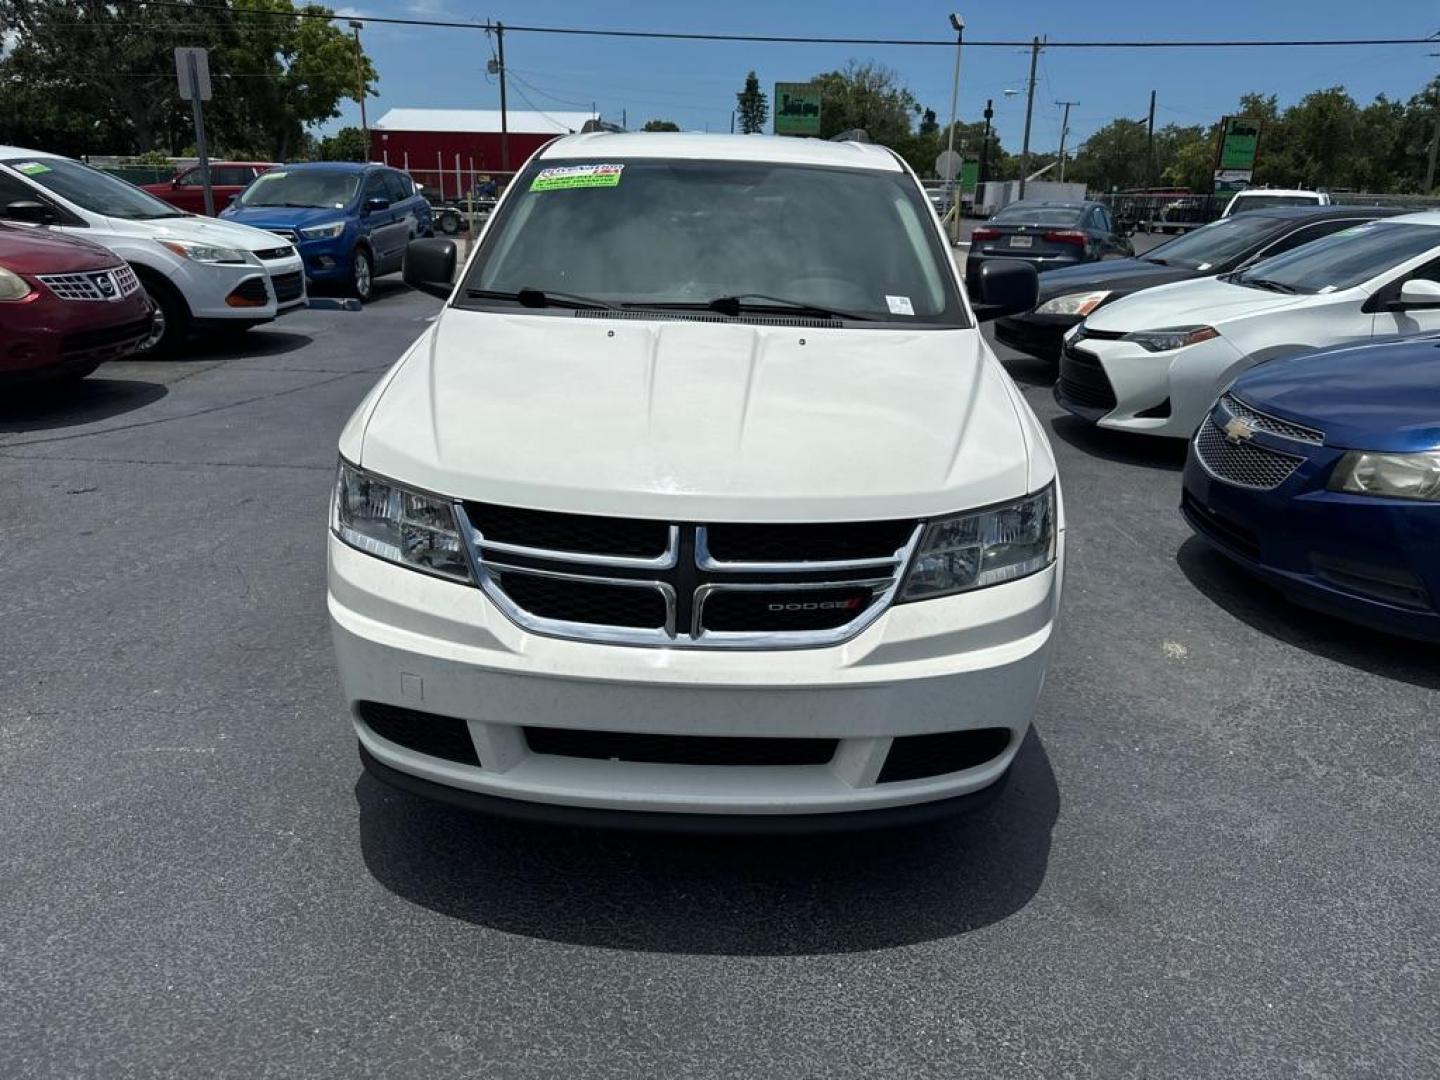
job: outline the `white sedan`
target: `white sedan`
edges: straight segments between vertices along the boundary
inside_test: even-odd
[[[1334,346],[1440,330],[1440,212],[1427,212],[1375,221],[1336,233],[1233,274],[1150,288],[1097,310],[1066,337],[1055,394],[1065,409],[1102,427],[1188,439],[1223,389],[1244,370],[1268,360]]]

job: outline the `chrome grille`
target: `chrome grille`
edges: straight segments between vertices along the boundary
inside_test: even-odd
[[[697,524],[562,514],[466,502],[455,508],[481,587],[506,616],[527,630],[551,636],[616,644],[708,648],[792,648],[834,644],[854,636],[875,620],[892,600],[923,529],[918,521],[817,524]]]
[[[278,247],[269,249],[257,250],[253,252],[257,257],[263,261],[271,261],[288,258],[294,255],[294,248],[288,245]]]
[[[1254,429],[1268,432],[1277,436],[1315,445],[1323,445],[1325,436],[1323,431],[1281,419],[1262,412],[1251,407],[1227,392],[1220,400],[1221,406],[1233,416],[1246,422]]]
[[[141,287],[134,272],[127,264],[112,269],[63,274],[39,275],[38,279],[60,299],[82,301],[106,301],[122,299],[136,292]]]
[[[267,231],[290,242],[292,244],[298,243],[299,239],[299,235],[295,230],[285,229],[271,229]]]
[[[1195,450],[1201,465],[1215,478],[1234,485],[1259,490],[1269,490],[1280,486],[1306,459],[1260,446],[1246,439],[1235,439],[1226,435],[1212,416],[1202,426],[1195,439]]]

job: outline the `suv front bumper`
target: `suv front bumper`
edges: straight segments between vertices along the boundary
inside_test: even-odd
[[[475,588],[430,577],[359,552],[329,537],[329,609],[341,680],[363,751],[385,768],[463,792],[565,807],[694,815],[810,815],[908,806],[963,796],[989,787],[1005,774],[1027,730],[1042,686],[1058,603],[1063,564],[1063,529],[1054,566],[1028,578],[958,596],[893,607],[855,638],[833,647],[788,650],[724,651],[603,645],[538,636],[516,627]],[[790,765],[723,765],[605,760],[531,751],[526,726],[604,733],[837,740],[828,762]],[[1010,732],[998,753],[975,766],[918,778],[878,782],[895,738],[997,728]],[[481,765],[437,757],[383,738],[358,716],[363,702],[463,721]]]

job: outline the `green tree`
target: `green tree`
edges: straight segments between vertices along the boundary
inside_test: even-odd
[[[334,161],[359,162],[366,159],[363,133],[358,127],[349,126],[341,128],[334,136],[322,138],[317,148],[320,161]]]
[[[743,90],[737,94],[737,109],[739,129],[743,134],[756,134],[764,130],[768,117],[768,98],[761,90],[756,71],[750,70],[746,78]]]
[[[668,120],[652,119],[645,122],[641,130],[647,132],[678,132],[681,130],[677,124]]]
[[[213,153],[284,158],[301,145],[306,128],[338,115],[338,102],[357,93],[357,69],[353,41],[327,20],[273,17],[297,11],[289,0],[182,0],[185,6],[160,8],[141,3],[99,4],[84,0],[0,0],[0,23],[16,30],[16,45],[0,59],[0,138],[78,153],[125,153],[182,147],[193,140],[189,106],[178,99],[172,51],[177,42],[208,48],[215,95],[205,112]],[[371,93],[376,76],[372,63],[362,56],[359,71]],[[330,9],[309,4],[299,10],[330,15]]]
[[[876,62],[859,63],[851,60],[844,69],[815,75],[810,81],[820,85],[822,97],[820,136],[825,139],[850,129],[863,129],[873,142],[894,148],[903,153],[911,136],[911,121],[919,106],[913,94],[901,85],[897,73]]]
[[[1100,191],[1141,187],[1146,186],[1150,175],[1147,128],[1145,122],[1121,118],[1112,121],[1094,132],[1077,150],[1072,163],[1067,166],[1067,180],[1084,181],[1090,188]]]

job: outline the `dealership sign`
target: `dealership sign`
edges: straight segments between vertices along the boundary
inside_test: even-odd
[[[821,98],[821,85],[814,83],[778,83],[774,84],[774,135],[818,136],[820,132]]]
[[[1250,185],[1257,154],[1261,126],[1259,121],[1243,117],[1227,117],[1222,120],[1222,135],[1214,171],[1214,190],[1218,192],[1240,190]]]

